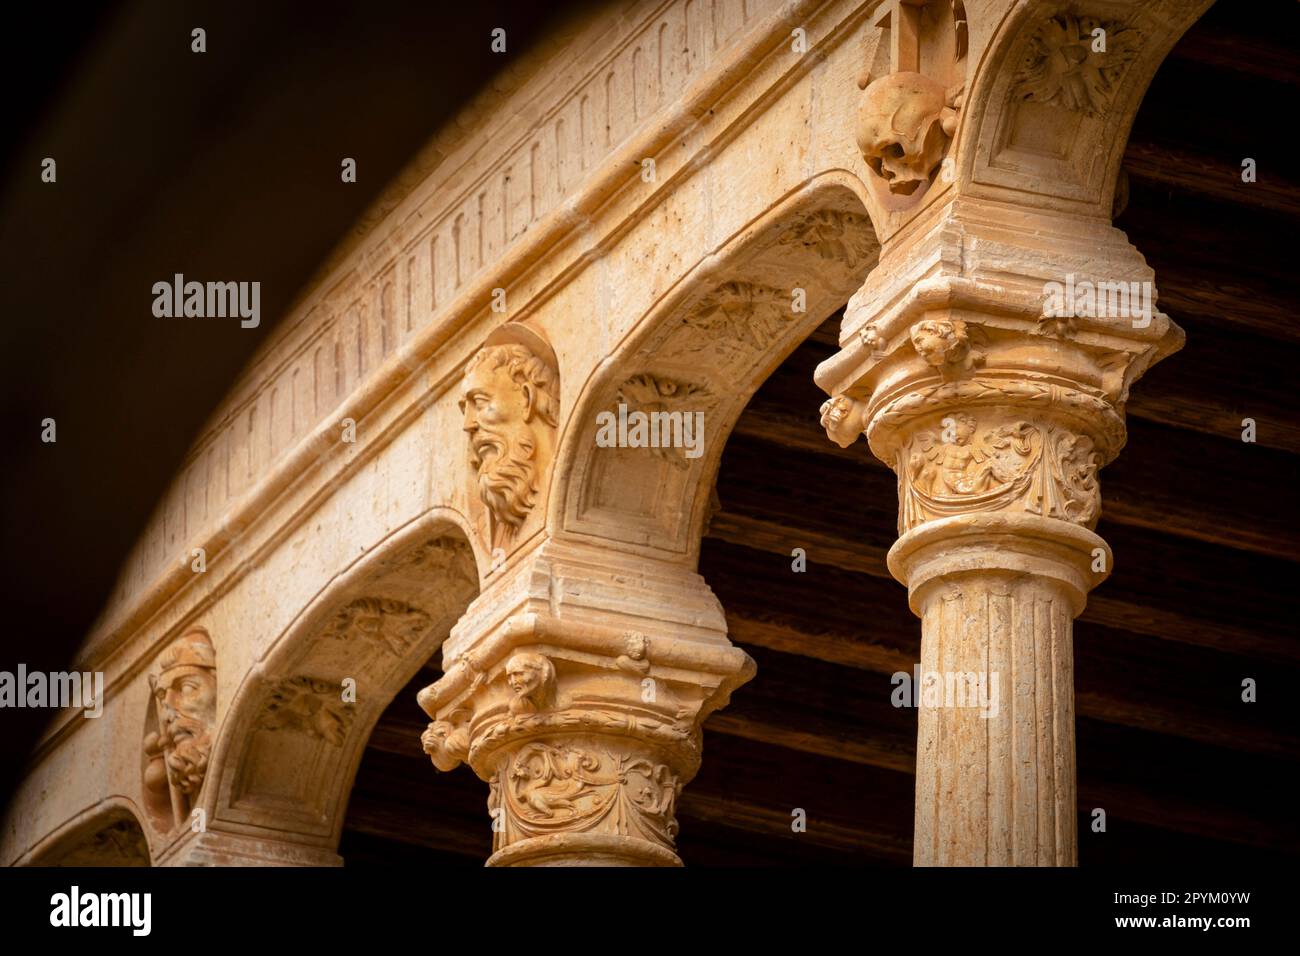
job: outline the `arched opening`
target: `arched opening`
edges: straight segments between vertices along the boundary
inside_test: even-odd
[[[419,712],[412,687],[477,592],[479,576],[475,557],[458,517],[436,513],[407,526],[339,576],[308,609],[240,689],[215,763],[219,777],[212,829],[228,828],[250,838],[289,844],[315,854],[302,862],[324,862],[338,845],[354,777],[372,732],[385,713]],[[375,744],[391,739],[386,723],[379,729]],[[418,751],[420,725],[411,737]]]
[[[71,821],[62,829],[49,837],[20,863],[33,866],[70,867],[150,867],[150,852],[146,834],[133,810],[123,801],[109,801],[107,806],[95,807]]]

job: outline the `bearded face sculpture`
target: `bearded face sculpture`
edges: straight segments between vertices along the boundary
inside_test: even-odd
[[[860,108],[856,132],[857,143],[864,158],[891,195],[900,201],[919,199],[936,174],[956,128],[956,114],[942,85],[923,74],[912,72],[896,72],[883,76],[867,86]]]
[[[216,716],[215,650],[203,631],[192,631],[174,642],[160,657],[157,671],[149,676],[159,729],[145,738],[145,753],[149,760],[145,773],[145,786],[154,793],[165,794],[169,787],[188,798],[193,798],[200,790],[208,765]]]
[[[544,472],[553,453],[554,437],[558,422],[558,377],[552,352],[535,332],[508,327],[474,356],[466,370],[460,407],[469,445],[470,461],[477,474],[478,493],[490,515],[492,549],[508,546],[539,499]]]
[[[554,665],[545,655],[529,652],[519,652],[510,658],[506,666],[507,682],[514,695],[509,705],[510,712],[516,715],[543,712],[552,708],[555,702],[556,680]]]

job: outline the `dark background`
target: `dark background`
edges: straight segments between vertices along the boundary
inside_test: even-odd
[[[105,602],[121,563],[206,417],[315,271],[377,195],[447,119],[553,23],[583,6],[570,2],[212,2],[147,1],[94,4],[11,4],[6,7],[5,130],[11,141],[0,169],[0,345],[3,445],[0,485],[0,568],[8,627],[0,642],[0,670],[63,670]],[[152,284],[178,272],[198,279],[261,280],[261,325],[253,330],[231,322],[154,318]],[[5,710],[0,738],[0,794],[8,794],[49,711]],[[57,184],[40,182],[41,162],[47,155],[57,161]],[[357,159],[358,183],[341,183],[341,158]],[[57,421],[57,443],[42,444],[40,422],[49,416]],[[191,53],[191,29],[207,30],[207,53]],[[490,52],[490,31],[506,29],[507,53]]]

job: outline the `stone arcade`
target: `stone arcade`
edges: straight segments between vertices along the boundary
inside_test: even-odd
[[[453,157],[377,212],[293,309],[219,409],[142,537],[76,666],[108,676],[103,720],[63,713],[43,742],[0,841],[4,862],[36,863],[123,820],[138,822],[152,864],[336,864],[344,809],[365,743],[383,710],[436,654],[446,673],[419,693],[430,775],[466,764],[481,781],[495,835],[490,865],[678,864],[676,802],[702,765],[702,722],[744,691],[756,665],[729,637],[723,608],[696,567],[722,447],[749,398],[784,357],[847,301],[837,351],[815,370],[828,442],[865,445],[898,474],[898,529],[887,564],[921,623],[921,672],[1000,673],[998,709],[920,707],[915,818],[915,863],[1073,865],[1077,857],[1072,622],[1111,569],[1109,546],[1094,531],[1102,499],[1100,472],[1126,444],[1125,402],[1144,371],[1180,349],[1183,332],[1156,307],[1142,318],[1044,308],[1048,284],[1152,283],[1157,277],[1110,218],[1125,138],[1150,77],[1208,0],[1017,0],[757,0],[709,18],[707,2],[642,3],[554,46],[546,73],[438,142]],[[622,408],[692,417],[701,453],[597,441],[597,430]],[[199,575],[177,559],[201,546],[208,569]],[[356,422],[356,443],[339,442],[342,421]],[[505,317],[491,307],[500,288],[511,306]],[[294,416],[266,412],[293,397]]]

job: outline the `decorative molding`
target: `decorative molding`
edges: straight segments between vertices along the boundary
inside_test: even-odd
[[[962,381],[915,388],[898,397],[880,403],[867,413],[866,435],[877,455],[888,445],[881,440],[922,416],[950,410],[968,410],[991,405],[1009,405],[1022,408],[1054,408],[1088,422],[1095,431],[1094,438],[1102,438],[1098,450],[1107,462],[1122,446],[1126,437],[1123,418],[1112,404],[1104,398],[1066,386],[1024,378],[1006,380],[977,378]],[[890,454],[883,460],[892,461],[894,455]]]

